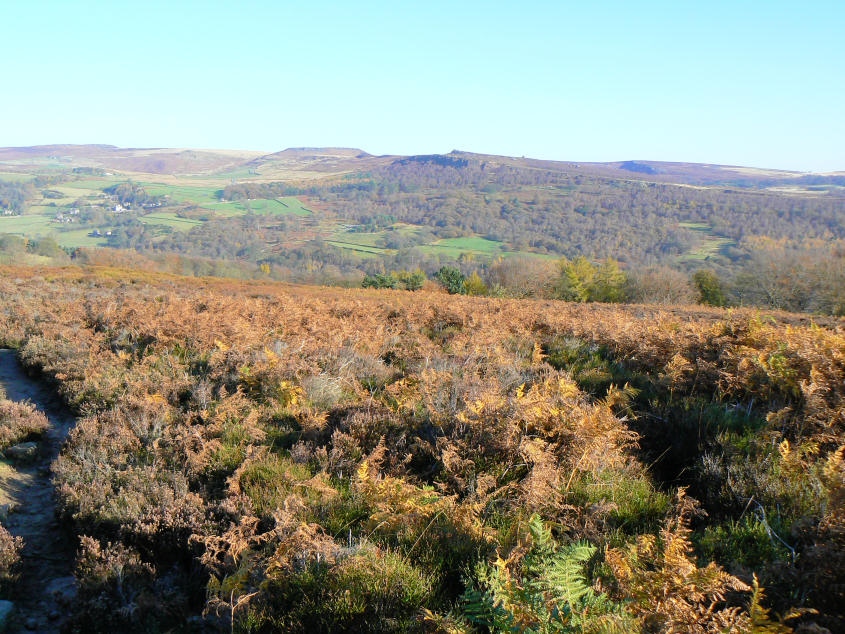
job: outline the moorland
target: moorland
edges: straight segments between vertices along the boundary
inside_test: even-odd
[[[60,618],[64,631],[334,631],[736,632],[839,631],[843,630],[845,330],[841,319],[760,310],[586,303],[448,295],[441,291],[346,289],[180,276],[115,268],[70,266],[2,268],[0,345],[14,349],[26,371],[56,392],[77,419],[52,467],[59,529],[75,541],[74,589]],[[23,439],[38,443],[47,422],[30,406],[4,401],[1,406],[4,448]],[[3,596],[19,602],[14,578],[39,569],[21,541],[2,533]]]

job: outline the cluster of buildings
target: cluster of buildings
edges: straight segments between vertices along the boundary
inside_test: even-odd
[[[65,224],[74,222],[77,219],[74,217],[79,216],[80,210],[77,208],[70,208],[72,209],[57,212],[54,221]]]

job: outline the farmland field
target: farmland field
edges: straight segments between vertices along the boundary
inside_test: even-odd
[[[182,231],[186,231],[203,223],[199,220],[179,217],[175,213],[159,212],[145,215],[140,218],[140,222],[151,225],[158,225],[170,227],[176,230]]]
[[[77,189],[90,190],[101,190],[123,181],[124,179],[117,177],[112,178],[74,180],[67,183],[66,186]]]
[[[25,182],[33,179],[33,177],[27,174],[24,174],[12,172],[0,172],[0,181],[9,182]]]
[[[703,223],[685,222],[680,222],[678,225],[699,233],[703,236],[702,242],[698,248],[682,255],[679,259],[682,261],[697,260],[703,260],[709,257],[719,254],[724,248],[735,244],[735,241],[724,237],[712,235],[712,228],[708,225]]]
[[[426,252],[437,253],[442,253],[454,257],[458,257],[464,253],[470,253],[488,256],[495,256],[503,254],[505,250],[503,243],[489,240],[481,237],[466,237],[462,238],[456,238],[442,239],[419,248]]]
[[[143,186],[146,192],[152,196],[167,196],[175,202],[188,202],[196,204],[211,203],[215,203],[219,202],[221,189],[213,187],[191,186],[180,186],[146,182],[140,182],[139,185]]]
[[[89,247],[104,246],[108,243],[106,237],[98,237],[90,235],[91,229],[75,229],[73,230],[64,230],[56,231],[53,236],[60,246],[71,249],[81,247]]]
[[[313,213],[308,209],[295,197],[285,197],[276,199],[254,199],[245,201],[229,202],[219,202],[206,204],[202,206],[225,216],[239,216],[250,212],[258,214],[279,215],[283,214],[308,215]]]
[[[554,259],[559,256],[522,251],[507,250],[504,244],[481,237],[465,237],[438,240],[415,247],[422,253],[445,256],[456,259],[465,254],[470,254],[488,258],[503,257],[527,257],[543,259]],[[367,254],[383,254],[396,251],[382,246],[385,240],[395,232],[397,235],[411,236],[426,228],[424,227],[397,223],[392,229],[375,232],[359,232],[344,230],[335,230],[325,241],[340,248]]]
[[[56,227],[48,216],[42,215],[28,214],[30,215],[12,216],[0,216],[0,233],[8,233],[31,236],[38,236],[45,235],[51,231]]]
[[[338,231],[332,235],[333,241],[361,246],[375,247],[381,250],[380,246],[387,233],[386,231],[374,232],[364,232]]]
[[[366,244],[336,240],[326,240],[327,243],[342,249],[358,252],[365,255],[380,255],[385,253],[389,250],[383,248],[366,245]]]
[[[44,215],[26,215],[15,217],[0,217],[0,234],[4,233],[15,234],[33,238],[48,236],[53,237],[60,246],[70,249],[80,247],[103,246],[107,243],[103,237],[94,237],[88,236],[92,229],[68,229],[67,225],[58,224],[52,221],[52,216]]]

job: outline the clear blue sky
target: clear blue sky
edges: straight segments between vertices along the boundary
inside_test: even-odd
[[[0,145],[71,143],[276,150],[291,146],[353,146],[378,154],[447,152],[453,149],[554,159],[589,161],[644,159],[724,163],[806,170],[845,170],[845,2],[759,0],[635,2],[497,1],[356,2],[210,1],[85,2],[4,0],[0,105]]]

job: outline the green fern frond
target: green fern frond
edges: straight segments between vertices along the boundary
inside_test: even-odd
[[[532,540],[532,547],[518,565],[513,563],[503,572],[500,567],[486,564],[479,567],[463,598],[463,616],[468,622],[486,627],[492,632],[535,632],[544,634],[584,632],[609,633],[631,631],[629,615],[606,595],[596,592],[592,587],[586,571],[586,564],[597,552],[596,547],[585,541],[562,546],[555,541],[550,528],[535,514],[529,521],[528,527]]]
[[[764,592],[755,574],[753,577],[752,592],[748,608],[748,614],[751,620],[752,626],[752,631],[759,634],[784,634],[792,632],[792,628],[771,619],[768,609],[763,606]]]
[[[585,542],[579,542],[560,549],[554,556],[542,562],[541,566],[532,566],[532,568],[542,568],[536,579],[528,585],[545,594],[566,614],[578,613],[595,595],[585,575],[584,568],[584,563],[590,559],[596,551],[595,547]]]
[[[528,527],[532,540],[532,550],[537,551],[554,551],[555,544],[550,527],[547,526],[539,515],[535,513],[529,518]]]

